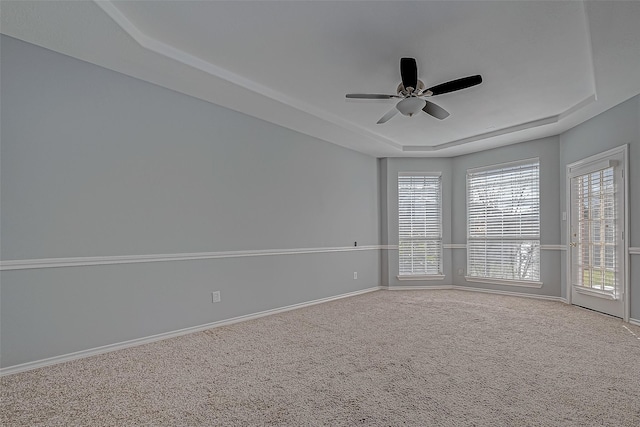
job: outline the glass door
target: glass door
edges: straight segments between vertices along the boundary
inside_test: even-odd
[[[572,288],[571,286],[571,303],[618,317],[624,317],[624,224],[624,183],[621,159],[608,159],[576,171],[570,178],[571,204],[571,231],[570,238]]]

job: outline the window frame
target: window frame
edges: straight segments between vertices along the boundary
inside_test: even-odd
[[[466,175],[466,195],[467,257],[466,274],[465,279],[470,282],[488,283],[505,285],[531,287],[541,288],[542,284],[540,275],[542,266],[541,253],[541,219],[540,186],[540,161],[538,157],[489,165],[481,167],[468,169]],[[537,166],[537,216],[536,220],[537,234],[527,234],[519,233],[508,235],[502,234],[498,236],[481,236],[473,235],[471,231],[471,189],[471,179],[476,175],[493,172],[497,175],[507,174],[509,169],[520,167],[529,165]],[[530,279],[511,277],[499,277],[495,275],[472,275],[472,270],[477,274],[477,270],[471,267],[472,256],[471,258],[472,242],[493,242],[504,243],[504,248],[509,248],[509,243],[522,242],[533,242],[533,254],[534,260],[537,264],[534,277]],[[484,255],[485,265],[488,257],[486,251]]]
[[[443,206],[442,199],[443,195],[442,186],[442,172],[410,171],[408,172],[398,172],[396,183],[397,196],[398,242],[398,272],[397,279],[401,281],[408,280],[445,280],[443,261]],[[437,242],[438,247],[437,251],[438,255],[437,270],[437,274],[415,273],[413,274],[401,273],[402,242],[408,239],[401,237],[400,199],[401,195],[400,186],[402,177],[437,178],[438,215],[437,219],[438,227],[438,236],[436,239],[424,237],[424,242]]]

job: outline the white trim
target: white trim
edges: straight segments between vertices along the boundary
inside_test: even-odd
[[[92,356],[141,345],[210,329],[256,319],[267,316],[345,298],[380,290],[383,288],[375,286],[370,288],[296,304],[232,318],[164,333],[107,345],[53,357],[3,368],[0,368],[0,376],[10,375],[47,366],[79,359]]]
[[[561,302],[565,303],[567,302],[565,298],[554,296],[541,295],[516,292],[499,290],[495,290],[462,286],[456,285],[438,285],[434,286],[386,286],[380,287],[384,290],[393,291],[416,290],[455,290],[475,292],[495,294],[510,296],[517,296],[521,297],[545,300]]]
[[[433,152],[503,135],[509,134],[556,123],[591,104],[597,100],[597,90],[595,82],[594,65],[590,52],[593,88],[594,93],[571,107],[558,114],[514,125],[484,133],[431,146],[404,146],[390,139],[363,127],[347,121],[341,117],[317,108],[308,103],[267,87],[257,82],[232,72],[152,37],[144,33],[130,21],[128,17],[116,7],[113,1],[103,0],[94,0],[95,4],[99,7],[126,33],[139,45],[145,49],[199,70],[253,92],[290,106],[298,110],[343,128],[380,142],[399,150],[406,152],[416,151]],[[591,45],[591,33],[587,22],[587,29],[589,45]]]
[[[447,277],[444,275],[420,275],[406,276],[408,275],[403,276],[397,275],[399,276],[396,276],[399,281],[432,281],[443,280]]]
[[[446,249],[466,249],[468,245],[464,244],[443,244],[443,248]]]
[[[583,1],[582,3],[583,16],[585,24],[586,34],[586,38],[588,46],[588,52],[590,68],[590,74],[591,80],[593,87],[593,95],[597,101],[598,87],[596,80],[596,76],[594,56],[593,41],[592,30],[591,32],[589,17],[587,9],[587,2]]]
[[[442,176],[442,172],[438,171],[429,172],[423,171],[398,171],[398,177],[405,176],[403,177],[410,176],[431,177],[440,177]]]
[[[565,165],[565,211],[567,214],[565,226],[565,239],[567,247],[567,251],[565,253],[565,288],[567,304],[572,304],[572,279],[573,281],[572,272],[572,253],[569,247],[572,241],[571,235],[572,219],[571,220],[572,212],[571,179],[569,176],[570,170],[569,165]]]
[[[557,244],[559,245],[540,245],[540,249],[543,250],[554,250],[565,251],[567,250],[567,246],[562,244]]]
[[[562,112],[556,116],[558,121],[562,120],[578,111],[583,108],[596,101],[597,101],[597,93],[594,92],[593,94],[585,98],[581,101],[575,104]]]
[[[421,285],[419,286],[376,286],[352,292],[264,311],[192,327],[127,341],[98,347],[12,366],[0,368],[0,376],[10,375],[61,363],[141,345],[179,336],[250,320],[256,319],[270,315],[340,299],[380,290],[393,291],[420,290],[457,290],[546,300],[568,303],[566,299],[561,297],[497,290],[470,287],[455,285],[437,285],[431,286]],[[640,320],[630,318],[628,323],[640,326]]]
[[[578,176],[587,174],[610,168],[613,168],[617,166],[617,160],[608,158],[604,159],[595,159],[590,162],[584,162],[580,161],[578,165],[570,166],[570,173],[569,178],[573,178]]]
[[[388,145],[401,151],[402,146],[388,138],[348,121],[337,115],[319,109],[304,101],[294,98],[247,78],[230,71],[150,36],[140,30],[112,1],[104,0],[94,0],[95,4],[103,10],[108,16],[138,44],[145,49],[206,73],[210,75],[269,98],[343,128]]]
[[[540,288],[543,286],[543,282],[533,281],[527,281],[513,280],[490,278],[475,277],[469,276],[465,276],[465,280],[468,282],[472,282],[489,284],[505,286],[513,286],[535,288]]]
[[[447,142],[432,146],[413,145],[411,146],[403,146],[402,151],[409,152],[433,152],[485,139],[496,137],[502,135],[523,131],[528,129],[556,123],[560,120],[562,113],[546,117],[506,127],[460,139]],[[590,100],[591,98],[595,99],[593,94],[585,100],[564,111],[567,112],[572,111],[579,106],[583,106],[583,102]]]
[[[157,262],[198,260],[245,257],[303,254],[360,251],[390,249],[379,245],[369,245],[365,246],[331,247],[309,248],[283,249],[251,250],[169,254],[134,255],[116,256],[82,257],[14,260],[0,261],[0,271],[9,270],[16,270],[48,268],[106,265]]]
[[[629,318],[629,319],[628,323],[638,326],[640,326],[640,320],[632,318]]]
[[[566,299],[561,297],[553,296],[532,294],[516,292],[508,291],[477,288],[462,286],[454,285],[451,287],[455,290],[459,290],[476,292],[496,294],[511,296],[518,296],[528,298],[540,299],[545,300],[556,301],[566,303]]]
[[[485,139],[493,138],[498,136],[522,131],[533,128],[540,127],[545,125],[557,123],[562,120],[589,105],[597,100],[596,94],[594,93],[565,110],[559,114],[527,122],[522,123],[460,139],[438,144],[433,146],[415,145],[407,145],[402,147],[402,151],[407,152],[433,152]]]
[[[623,242],[623,252],[622,256],[625,261],[624,273],[624,287],[623,292],[624,306],[623,321],[628,322],[630,314],[630,259],[631,249],[629,245],[630,224],[629,189],[629,144],[624,144],[569,164],[565,165],[565,200],[566,212],[568,213],[565,233],[567,242],[571,242],[571,178],[576,171],[581,169],[588,165],[616,155],[623,155],[623,162],[622,166],[623,170],[624,192],[624,222],[625,238]],[[567,249],[565,260],[567,303],[572,305],[572,299],[571,295],[572,289],[572,252]]]
[[[624,158],[623,167],[623,177],[625,191],[624,198],[625,212],[624,245],[625,269],[624,274],[625,280],[625,284],[623,292],[624,304],[624,309],[623,320],[628,321],[630,316],[631,306],[630,289],[631,283],[631,275],[629,254],[631,225],[630,220],[630,198],[629,179],[630,171],[629,148],[628,144],[621,146]]]
[[[629,254],[632,255],[640,255],[640,247],[629,247]]]
[[[567,177],[571,177],[582,174],[582,169],[592,164],[597,164],[617,154],[627,154],[627,144],[622,145],[577,161],[566,165],[567,171]],[[609,166],[603,164],[601,168],[605,168]]]
[[[506,168],[519,166],[522,165],[526,165],[536,163],[539,165],[540,161],[539,157],[530,158],[494,164],[473,168],[467,169],[467,176],[476,174],[488,171],[498,170]]]
[[[418,285],[414,286],[382,286],[381,288],[384,290],[394,291],[399,290],[397,291],[414,290],[452,290],[454,286],[450,285],[435,285],[431,286],[427,285]]]
[[[616,300],[616,298],[612,295],[608,293],[605,293],[600,291],[594,290],[580,286],[573,286],[573,288],[576,292],[591,296],[605,299],[610,300]],[[616,317],[618,316],[613,316]]]

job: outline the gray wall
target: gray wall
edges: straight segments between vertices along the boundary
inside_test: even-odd
[[[412,171],[442,172],[443,196],[443,243],[466,244],[466,173],[467,169],[535,157],[539,157],[541,170],[541,241],[543,245],[560,244],[559,204],[560,198],[558,182],[559,177],[558,138],[553,137],[451,158],[432,158],[428,159],[402,158],[384,159],[381,174],[386,181],[386,197],[382,196],[380,201],[385,205],[386,217],[388,224],[383,240],[383,244],[398,245],[397,193],[397,172]],[[559,251],[542,251],[541,256],[543,288],[539,289],[475,283],[466,281],[463,275],[456,274],[460,267],[466,272],[466,251],[462,249],[443,249],[443,268],[446,278],[441,281],[423,281],[399,282],[396,277],[398,273],[398,262],[397,251],[389,251],[383,265],[388,264],[388,272],[383,271],[382,279],[383,285],[396,286],[456,284],[454,285],[554,296],[560,296],[560,259],[563,253]]]
[[[2,92],[0,162],[0,254],[2,260],[328,247],[357,245],[397,244],[397,173],[401,171],[440,171],[443,178],[443,243],[466,243],[466,169],[537,156],[541,162],[541,241],[544,246],[564,243],[564,165],[622,144],[630,144],[630,188],[631,246],[640,247],[640,171],[640,97],[636,97],[572,129],[562,135],[449,159],[372,158],[205,102],[4,36],[1,37],[0,88]],[[466,282],[456,269],[466,267],[465,250],[444,250],[444,280],[435,282],[398,282],[397,251],[362,251],[7,271],[0,272],[0,365],[4,367],[363,289],[381,284],[391,286],[452,284],[564,297],[564,251],[542,251],[542,289],[521,288]],[[640,319],[640,256],[631,255],[631,318]],[[213,305],[209,300],[211,290],[222,291],[222,303]]]
[[[630,247],[640,247],[640,96],[636,96],[628,100],[560,135],[560,141],[561,183],[566,179],[566,165],[579,160],[625,144],[629,144],[629,183]],[[631,278],[630,282],[631,312],[631,318],[640,320],[640,255],[631,255],[630,268]],[[562,210],[566,209],[565,189],[562,185]],[[566,230],[563,223],[562,234],[563,243],[566,243]],[[566,281],[563,274],[563,290]]]
[[[443,207],[444,243],[466,244],[466,173],[467,169],[539,156],[541,167],[541,245],[558,245],[566,243],[566,221],[562,220],[562,214],[566,209],[565,189],[566,165],[576,161],[624,144],[629,144],[629,202],[630,226],[629,235],[631,247],[640,247],[640,184],[640,129],[640,95],[635,97],[593,118],[558,136],[536,140],[448,159],[415,159],[397,158],[381,160],[380,178],[386,185],[381,193],[382,219],[388,224],[383,227],[382,244],[397,244],[397,171],[442,171],[445,201]],[[397,251],[384,252],[382,262],[382,284],[392,286],[412,284],[417,285],[445,284],[559,297],[566,297],[565,251],[541,250],[541,280],[544,284],[542,288],[524,288],[467,282],[464,277],[457,274],[459,268],[466,269],[466,251],[459,249],[445,250],[444,271],[447,276],[443,282],[398,282],[396,278],[398,267]],[[630,255],[631,319],[640,320],[640,255]]]
[[[46,258],[188,253],[245,250],[312,248],[379,244],[378,160],[193,98],[4,36],[1,40],[1,210],[1,260],[25,260]],[[70,267],[0,272],[1,362],[3,367],[372,287],[380,284],[380,255],[378,250],[101,266]],[[222,292],[221,304],[210,303],[210,293],[216,289]]]

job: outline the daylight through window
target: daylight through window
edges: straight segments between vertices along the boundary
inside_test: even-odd
[[[442,274],[442,236],[441,213],[441,178],[439,174],[400,173],[398,177],[399,240],[399,276],[425,276]]]
[[[539,163],[537,159],[520,162],[498,165],[488,168],[469,170],[467,174],[467,272],[470,277],[523,281],[540,281],[540,238]]]

